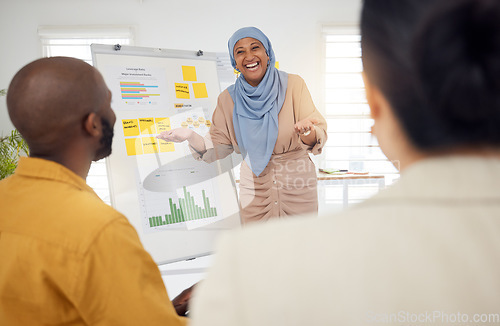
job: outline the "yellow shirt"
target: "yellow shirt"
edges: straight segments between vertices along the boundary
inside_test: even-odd
[[[177,315],[169,299],[158,268],[150,256],[144,249],[135,230],[124,216],[101,201],[83,179],[61,165],[50,161],[34,158],[22,158],[14,175],[0,182],[0,325],[186,325],[186,319]]]

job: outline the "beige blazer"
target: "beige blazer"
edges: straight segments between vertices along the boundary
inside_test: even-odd
[[[338,215],[328,215],[315,219],[278,220],[262,225],[250,226],[225,236],[219,242],[213,267],[209,271],[207,277],[196,290],[192,304],[192,326],[283,325],[406,325],[425,324],[482,325],[486,319],[500,323],[500,160],[462,157],[422,160],[406,169],[398,182],[365,202]]]

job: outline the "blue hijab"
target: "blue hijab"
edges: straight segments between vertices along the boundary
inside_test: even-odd
[[[248,37],[259,40],[263,45],[269,58],[269,63],[265,74],[258,86],[254,87],[247,82],[241,73],[238,79],[228,89],[234,103],[233,116],[233,121],[236,139],[243,157],[255,175],[259,176],[267,165],[272,155],[278,136],[278,115],[284,102],[287,88],[288,74],[275,68],[275,56],[270,42],[266,35],[254,27],[244,27],[235,32],[228,42],[228,48],[233,68],[237,68],[233,52],[235,44],[241,39]]]

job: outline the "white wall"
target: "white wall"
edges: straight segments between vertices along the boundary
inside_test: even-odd
[[[362,0],[265,0],[243,1],[213,0],[17,0],[0,0],[0,89],[7,88],[12,77],[22,66],[42,56],[41,47],[37,33],[38,25],[89,25],[94,24],[135,25],[135,45],[140,46],[187,50],[201,50],[209,52],[218,52],[227,51],[227,40],[237,28],[248,26],[257,26],[270,38],[282,70],[301,75],[306,81],[317,106],[321,105],[321,24],[357,24]],[[0,101],[0,135],[4,135],[13,128],[9,120],[5,103],[5,96]]]

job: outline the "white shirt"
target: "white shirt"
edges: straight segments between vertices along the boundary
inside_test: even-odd
[[[448,157],[421,161],[406,169],[397,183],[361,204],[340,214],[311,219],[297,219],[269,222],[264,225],[250,226],[224,237],[219,243],[214,265],[194,293],[191,312],[192,326],[207,325],[225,326],[266,325],[341,325],[478,324],[487,317],[500,323],[500,160],[471,157]]]

